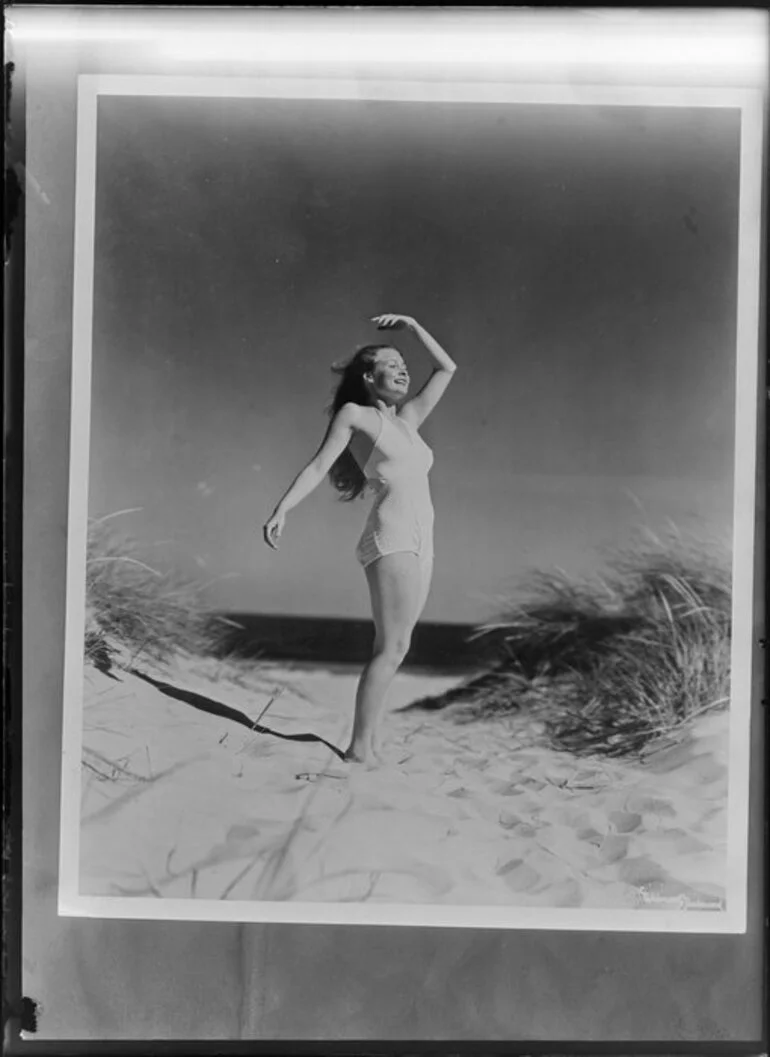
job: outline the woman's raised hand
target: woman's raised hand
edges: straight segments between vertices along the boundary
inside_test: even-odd
[[[263,530],[264,541],[273,549],[277,549],[279,540],[285,525],[285,515],[276,510],[271,516],[265,524]]]
[[[379,329],[401,329],[406,327],[410,328],[416,326],[416,322],[414,318],[409,316],[390,313],[392,314],[383,314],[371,318]]]

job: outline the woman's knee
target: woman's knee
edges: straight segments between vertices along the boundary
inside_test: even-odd
[[[385,637],[379,642],[375,642],[375,655],[381,657],[383,661],[392,663],[395,667],[400,665],[406,657],[409,651],[411,643],[411,631],[407,631]]]

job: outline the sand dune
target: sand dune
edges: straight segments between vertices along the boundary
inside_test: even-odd
[[[461,723],[444,714],[398,713],[399,706],[457,684],[459,678],[401,672],[389,697],[388,740],[384,767],[370,772],[348,768],[324,744],[284,741],[190,707],[132,674],[120,673],[120,682],[87,668],[82,779],[81,894],[248,900],[347,901],[559,907],[723,909],[725,892],[728,714],[713,713],[696,721],[681,743],[660,749],[643,763],[578,757],[544,747],[540,726],[527,716]],[[357,671],[263,666],[244,677],[208,662],[180,662],[164,678],[176,686],[215,699],[257,720],[278,686],[284,688],[260,722],[285,734],[312,732],[341,747],[348,737]]]

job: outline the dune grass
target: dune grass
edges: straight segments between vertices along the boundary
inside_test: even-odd
[[[156,568],[139,557],[139,549],[131,537],[120,531],[114,519],[117,515],[89,520],[86,565],[86,603],[85,658],[103,671],[109,671],[118,656],[133,660],[141,655],[161,662],[178,652],[196,655],[210,652],[218,641],[221,621],[206,604],[202,585],[173,571]]]
[[[503,605],[495,619],[477,628],[473,635],[490,666],[489,672],[438,698],[416,703],[417,707],[438,708],[458,704],[465,719],[512,713],[528,708],[537,712],[551,746],[580,754],[629,755],[642,753],[661,738],[677,736],[694,716],[728,705],[729,696],[731,589],[728,559],[712,548],[674,533],[663,539],[649,534],[631,549],[613,556],[604,577],[581,581],[560,570],[538,573],[523,585],[518,601]]]

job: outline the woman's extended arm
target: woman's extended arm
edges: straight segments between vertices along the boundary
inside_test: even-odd
[[[284,527],[286,515],[313,491],[322,481],[332,466],[348,445],[359,416],[359,409],[357,405],[348,402],[339,410],[330,424],[323,442],[313,458],[296,477],[276,507],[273,513],[264,526],[263,533],[265,542],[275,549]]]
[[[416,427],[420,425],[431,412],[443,395],[458,366],[434,337],[412,317],[400,315],[387,314],[373,318],[379,329],[385,329],[406,327],[417,336],[434,361],[435,366],[430,378],[418,393],[402,405],[398,413]]]

